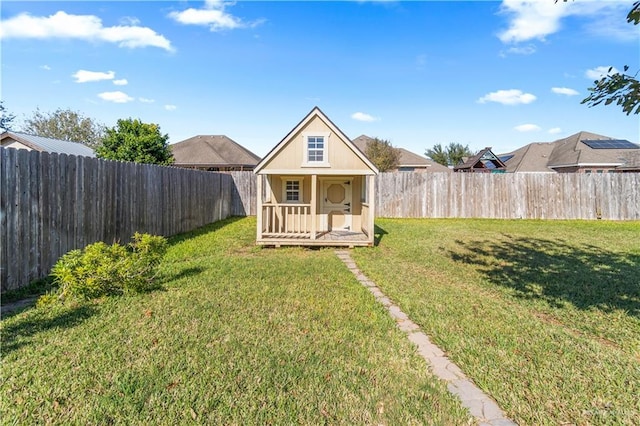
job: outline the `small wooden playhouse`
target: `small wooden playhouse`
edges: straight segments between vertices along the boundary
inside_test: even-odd
[[[345,246],[370,246],[374,244],[374,225],[375,203],[374,180],[378,170],[350,140],[319,108],[315,108],[298,124],[259,162],[254,171],[257,175],[257,244],[264,245]]]

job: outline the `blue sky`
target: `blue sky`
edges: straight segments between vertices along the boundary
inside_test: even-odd
[[[265,155],[317,104],[351,139],[363,134],[389,140],[395,145],[422,154],[436,143],[459,142],[475,151],[490,145],[496,153],[504,153],[531,142],[553,141],[582,130],[640,142],[639,116],[626,116],[618,106],[589,107],[580,104],[595,78],[610,67],[640,69],[640,28],[624,21],[633,1],[580,0],[556,4],[553,0],[369,2],[217,1],[127,1],[17,2],[1,1],[1,97],[7,110],[17,116],[17,124],[37,110],[73,109],[110,127],[120,118],[136,118],[159,125],[173,143],[200,134],[225,134],[259,155]]]

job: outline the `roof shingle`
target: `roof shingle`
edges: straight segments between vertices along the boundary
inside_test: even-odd
[[[241,167],[252,168],[260,162],[260,157],[240,145],[225,135],[198,135],[183,141],[169,145],[175,160],[174,165],[186,167]]]

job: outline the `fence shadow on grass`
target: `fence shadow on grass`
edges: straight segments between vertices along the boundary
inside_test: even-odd
[[[19,348],[32,342],[34,335],[54,328],[61,329],[74,327],[90,317],[96,312],[96,308],[88,305],[82,305],[72,308],[67,308],[54,313],[32,310],[28,314],[9,322],[2,330],[2,353],[3,357],[9,353]]]
[[[449,253],[454,261],[475,265],[493,284],[513,289],[518,297],[543,300],[552,306],[560,307],[566,301],[580,309],[595,308],[607,312],[617,309],[621,309],[636,317],[640,316],[640,255],[631,253],[615,253],[592,245],[572,244],[562,241],[544,239],[518,238],[503,234],[502,238],[494,240],[468,241],[456,241],[458,249]]]
[[[198,228],[194,230],[169,237],[169,244],[174,245],[189,239],[193,238],[213,232],[233,223],[245,219],[245,217],[241,216],[233,216],[228,218],[217,221]]]

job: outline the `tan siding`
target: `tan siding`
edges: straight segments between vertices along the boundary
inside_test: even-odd
[[[277,155],[273,157],[263,169],[265,172],[281,170],[304,170],[304,174],[324,174],[331,170],[349,170],[367,172],[371,172],[368,167],[350,148],[336,133],[332,132],[329,127],[320,118],[316,117],[305,126],[292,137],[291,141],[284,146]],[[305,142],[304,135],[310,133],[317,133],[329,133],[328,150],[329,167],[313,167],[303,166],[305,150]]]

